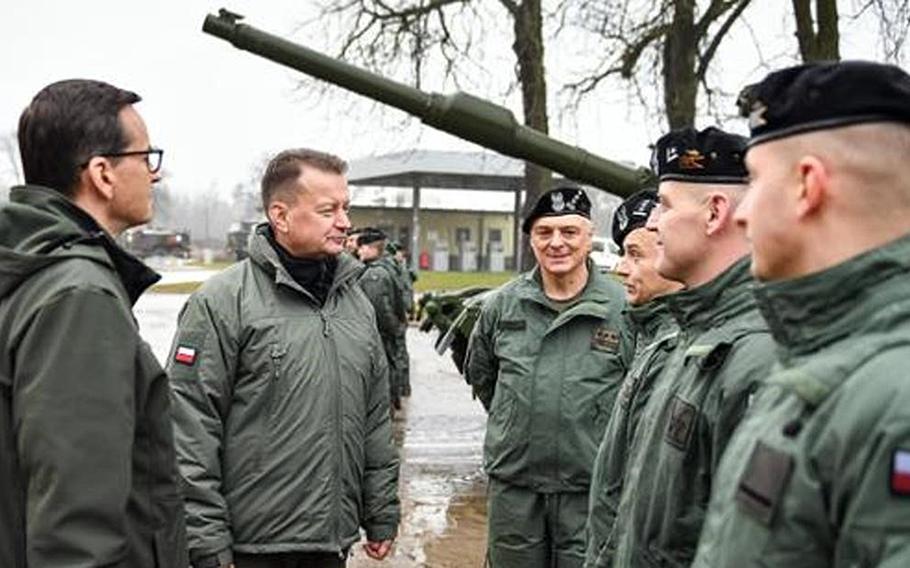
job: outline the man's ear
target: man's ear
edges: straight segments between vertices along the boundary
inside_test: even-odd
[[[270,223],[274,230],[281,233],[285,233],[289,232],[289,224],[288,216],[289,208],[287,204],[279,200],[274,200],[269,204],[267,214]]]
[[[714,191],[708,196],[706,204],[707,205],[705,234],[710,236],[718,233],[723,230],[728,224],[732,223],[732,217],[735,209],[735,205],[732,200],[731,196],[722,191]]]
[[[824,163],[817,157],[809,155],[800,159],[797,165],[797,173],[799,177],[798,192],[796,196],[796,213],[798,218],[804,218],[813,214],[822,207],[827,197],[830,186],[830,174]]]
[[[99,198],[105,201],[109,201],[113,200],[117,176],[109,159],[104,157],[95,156],[90,159],[81,175],[82,185],[95,194]]]

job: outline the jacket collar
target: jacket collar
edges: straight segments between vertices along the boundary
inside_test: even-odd
[[[114,270],[122,284],[131,304],[150,286],[162,277],[141,261],[121,248],[107,232],[103,230],[91,216],[57,191],[41,186],[32,185],[14,187],[10,194],[11,205],[26,208],[17,215],[28,218],[22,222],[26,227],[14,249],[1,249],[4,259],[20,266],[32,265],[36,270],[65,258],[85,258]]]
[[[625,310],[625,315],[630,327],[636,335],[646,340],[653,339],[672,317],[667,307],[665,296],[654,299],[644,304],[637,306],[630,306]]]
[[[712,280],[696,288],[688,289],[665,296],[668,308],[683,330],[701,332],[717,326],[730,319],[755,307],[755,301],[751,293],[754,282],[749,271],[750,257],[746,256],[736,262]]]
[[[897,320],[907,320],[910,307],[910,233],[888,244],[863,253],[831,268],[799,278],[756,285],[754,292],[759,309],[784,355],[800,355],[812,352],[839,339],[859,332],[886,329]]]

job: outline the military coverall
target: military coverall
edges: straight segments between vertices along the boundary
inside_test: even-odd
[[[388,264],[381,258],[364,263],[366,268],[359,281],[360,285],[373,307],[376,314],[377,327],[387,360],[389,369],[390,402],[397,408],[401,394],[401,369],[402,363],[400,343],[401,343],[402,307],[399,283],[395,274]]]
[[[910,305],[910,239],[909,235],[814,275],[759,286],[756,291],[759,306],[779,346],[780,361],[730,444],[720,466],[694,566],[706,568],[775,566],[807,568],[910,567]]]
[[[609,568],[607,561],[610,556],[600,554],[615,519],[627,467],[627,453],[637,432],[641,414],[646,404],[655,380],[663,370],[668,357],[676,345],[678,333],[678,326],[661,297],[643,305],[628,308],[625,314],[628,327],[635,334],[635,353],[630,367],[622,383],[595,461],[589,500],[588,522],[586,527],[587,543],[585,566]]]
[[[289,275],[260,226],[250,240],[249,257],[208,280],[189,300],[183,309],[168,366],[173,392],[178,458],[187,493],[187,519],[191,557],[196,564],[217,560],[220,565],[230,564],[234,554],[331,553],[340,556],[358,541],[362,527],[371,541],[389,540],[396,535],[399,515],[397,491],[398,459],[392,440],[389,408],[386,358],[376,331],[375,313],[357,283],[364,267],[348,255],[339,255],[333,282],[322,305]]]
[[[753,281],[749,273],[750,259],[746,256],[710,282],[698,287],[666,296],[667,305],[680,327],[677,345],[656,382],[641,418],[634,446],[629,452],[629,464],[616,518],[600,554],[613,557],[600,561],[613,567],[686,566],[693,559],[717,464],[729,439],[747,409],[750,398],[767,376],[774,359],[772,338],[758,311],[751,292]]]
[[[53,189],[22,185],[11,190],[11,202],[0,210],[0,565],[4,568],[67,568],[75,566],[105,566],[125,568],[176,568],[187,566],[183,503],[179,488],[167,377],[141,336],[130,307],[159,276],[119,247],[88,214]]]
[[[489,413],[484,448],[484,467],[490,478],[489,509],[489,558],[494,568],[578,567],[583,564],[585,550],[584,535],[589,487],[595,454],[633,347],[621,319],[625,302],[621,287],[589,265],[589,281],[580,295],[566,306],[556,306],[544,294],[538,268],[506,284],[486,300],[470,341],[466,364],[466,378]]]

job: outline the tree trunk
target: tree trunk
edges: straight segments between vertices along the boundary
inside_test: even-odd
[[[812,0],[792,0],[793,4],[796,26],[796,34],[801,56],[804,62],[840,60],[839,47],[839,26],[837,5],[836,0],[816,0],[817,31],[811,8]]]
[[[548,133],[547,97],[544,61],[544,45],[542,35],[542,21],[541,0],[524,0],[516,6],[517,10],[513,12],[514,34],[513,50],[516,56],[518,78],[522,93],[524,124],[541,132]],[[526,161],[525,166],[525,182],[526,196],[523,208],[523,216],[528,214],[535,204],[538,198],[551,187],[551,171]],[[526,236],[522,235],[520,270],[527,270],[534,266],[534,259]]]
[[[666,114],[670,129],[675,129],[694,125],[696,102],[698,86],[695,63],[698,45],[695,30],[695,0],[675,0],[674,5],[674,13],[672,22],[667,32],[663,47],[663,83]]]

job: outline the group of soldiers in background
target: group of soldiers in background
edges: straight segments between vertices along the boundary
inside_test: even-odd
[[[490,477],[488,559],[494,568],[799,567],[910,566],[910,218],[910,76],[897,67],[864,62],[805,64],[778,71],[744,90],[740,103],[752,133],[748,139],[713,128],[672,130],[656,142],[651,163],[659,185],[626,199],[613,216],[613,237],[623,254],[616,272],[623,285],[600,274],[586,257],[591,247],[590,204],[580,188],[562,187],[543,195],[524,223],[538,266],[487,297],[469,342],[464,375],[489,414],[483,464]]]
[[[360,280],[361,287],[366,294],[376,313],[378,331],[385,349],[390,371],[390,402],[395,410],[401,409],[401,399],[411,395],[409,355],[406,342],[406,332],[414,305],[414,293],[413,284],[417,277],[407,266],[403,248],[399,243],[391,242],[382,230],[370,227],[350,230],[345,245],[347,252],[365,264],[366,270]]]

